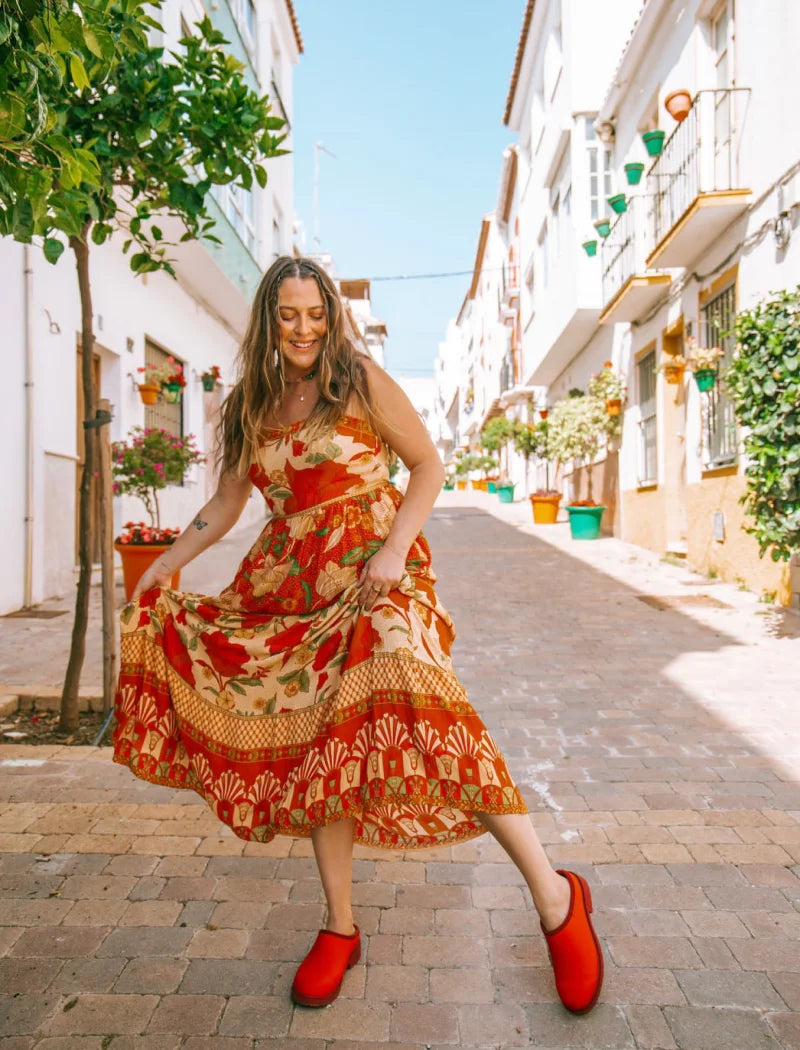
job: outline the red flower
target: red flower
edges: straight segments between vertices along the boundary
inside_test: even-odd
[[[372,656],[380,645],[381,639],[380,633],[372,626],[370,615],[362,614],[358,619],[350,641],[347,658],[343,669],[348,669],[362,662]]]
[[[342,636],[340,631],[336,631],[326,640],[319,649],[312,664],[314,670],[320,670],[328,665],[329,661],[333,658],[338,650]]]
[[[204,643],[210,660],[216,670],[225,677],[233,677],[242,674],[243,668],[250,658],[246,648],[231,641],[220,631],[208,631],[201,633],[200,637]]]
[[[192,662],[190,655],[182,638],[175,625],[173,617],[170,613],[165,620],[163,626],[163,643],[165,655],[178,674],[191,685],[195,684]]]
[[[266,640],[265,647],[269,653],[273,654],[281,652],[300,644],[308,630],[309,624],[303,621],[299,621],[291,627],[272,638]]]

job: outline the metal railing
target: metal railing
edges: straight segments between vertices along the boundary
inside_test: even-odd
[[[649,224],[654,245],[659,243],[701,193],[739,189],[739,149],[745,104],[750,88],[703,89],[695,95],[688,115],[675,129],[648,173],[650,184],[655,184]]]
[[[602,272],[602,298],[604,304],[608,304],[629,278],[636,274],[646,272],[645,261],[647,250],[647,229],[644,210],[644,196],[634,196],[629,199],[627,210],[618,216],[607,238],[603,241],[601,250]]]

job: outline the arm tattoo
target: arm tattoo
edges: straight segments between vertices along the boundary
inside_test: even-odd
[[[207,522],[203,520],[198,516],[192,523],[194,527],[195,527],[200,531],[207,526]]]

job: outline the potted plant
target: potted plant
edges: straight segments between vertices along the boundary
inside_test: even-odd
[[[456,485],[458,490],[465,490],[467,486],[467,475],[472,468],[471,461],[474,457],[462,455],[457,460],[454,470],[456,477]]]
[[[515,447],[526,457],[526,478],[527,476],[527,462],[530,456],[534,456],[545,463],[546,485],[545,489],[536,489],[529,497],[532,507],[534,524],[551,524],[556,522],[562,493],[550,488],[550,463],[552,456],[549,439],[549,425],[545,419],[535,424],[520,424],[520,428],[515,438]]]
[[[142,402],[146,405],[156,404],[162,384],[166,377],[166,371],[162,365],[147,363],[144,367],[137,367],[137,372],[141,374],[141,380],[138,384],[138,388]]]
[[[662,355],[660,367],[657,371],[661,371],[664,375],[666,382],[672,385],[677,385],[681,383],[687,362],[685,357],[680,354],[670,354],[666,353]]]
[[[501,502],[513,502],[514,484],[509,481],[507,466],[507,445],[513,439],[515,431],[515,424],[504,416],[497,416],[486,423],[481,433],[481,443],[484,449],[490,453],[495,452],[500,454],[500,475],[496,486],[498,495]]]
[[[114,442],[112,446],[113,491],[115,495],[132,494],[141,499],[145,506],[150,521],[149,526],[128,524],[126,530],[115,540],[115,548],[122,556],[126,598],[130,599],[136,584],[144,571],[174,540],[178,529],[162,529],[157,492],[171,483],[176,484],[182,482],[192,464],[204,462],[204,456],[195,448],[193,435],[181,439],[160,428],[146,428],[136,427],[131,430],[128,441]]]
[[[637,185],[640,183],[645,166],[643,162],[629,162],[623,165],[627,181],[629,185]]]
[[[607,415],[603,403],[590,393],[566,397],[558,402],[553,410],[549,433],[550,445],[553,454],[560,462],[580,460],[587,468],[588,500],[574,500],[566,507],[569,517],[572,539],[593,539],[599,536],[604,505],[596,504],[592,496],[592,475],[591,466],[598,453],[607,430]]]
[[[692,106],[692,100],[690,92],[685,89],[679,89],[668,94],[664,100],[665,107],[672,117],[679,123],[683,121],[688,115]]]
[[[596,239],[592,239],[583,242],[582,246],[589,257],[594,257],[597,253],[597,247],[598,243]]]
[[[649,156],[654,157],[659,156],[663,150],[665,135],[665,131],[660,129],[653,129],[642,133],[642,139]]]
[[[624,213],[627,209],[627,201],[625,193],[619,193],[606,198],[609,205],[615,213],[620,214]]]
[[[204,392],[213,392],[215,388],[221,381],[221,371],[219,365],[212,365],[211,368],[203,372],[200,377]]]
[[[602,238],[606,238],[610,233],[610,218],[605,217],[595,220],[593,224],[598,234]]]
[[[183,389],[186,385],[186,380],[183,374],[183,366],[179,363],[174,361],[173,357],[167,357],[168,365],[166,378],[162,383],[161,391],[165,401],[172,403],[176,403],[180,401]]]
[[[715,346],[706,348],[698,347],[696,339],[692,336],[686,340],[686,347],[688,351],[688,364],[692,371],[699,390],[703,392],[710,390],[714,387],[717,375],[717,363],[723,355],[723,351],[719,346]]]
[[[455,487],[455,478],[454,473],[450,472],[446,472],[445,479],[443,487],[445,491],[452,491]]]
[[[618,437],[621,433],[621,422],[619,418],[621,414],[625,393],[625,386],[621,377],[615,372],[611,361],[605,361],[601,371],[592,375],[588,387],[589,394],[603,404],[610,421],[605,428],[607,434],[611,437]]]

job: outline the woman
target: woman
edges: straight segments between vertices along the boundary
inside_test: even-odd
[[[548,942],[560,998],[574,1012],[587,1012],[596,1002],[602,980],[602,954],[590,922],[591,901],[586,881],[573,873],[552,870],[502,757],[454,675],[449,654],[455,631],[435,593],[429,548],[420,532],[443,482],[443,467],[423,425],[400,387],[351,341],[341,301],[329,276],[314,261],[281,257],[269,268],[258,289],[240,356],[240,378],[222,408],[221,478],[217,491],[167,553],[145,573],[122,617],[121,665],[114,758],[145,780],[197,790],[221,819],[243,838],[268,841],[276,834],[311,837],[328,908],[327,922],[296,974],[291,997],[302,1005],[323,1006],[337,997],[345,970],[360,959],[360,934],[352,919],[351,886],[353,842],[398,849],[456,843],[490,830],[526,878]],[[226,533],[239,517],[253,485],[262,491],[272,515],[228,588],[214,598],[168,590],[171,575]],[[403,498],[388,482],[388,450],[402,459],[411,475]]]

